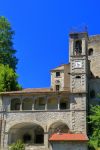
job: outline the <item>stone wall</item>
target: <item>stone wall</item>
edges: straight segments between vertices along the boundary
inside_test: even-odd
[[[91,49],[93,49],[93,54],[92,54],[89,56],[88,57],[90,61],[90,69],[95,77],[100,77],[100,35],[96,35],[94,36],[90,36],[89,39],[88,46],[88,50]]]
[[[55,112],[57,111],[51,112],[47,112],[43,111],[45,112],[39,111],[41,112],[36,111],[38,112],[25,112],[11,113],[7,113],[6,124],[6,132],[8,132],[10,128],[17,124],[26,122],[27,124],[27,122],[35,124],[33,123],[35,123],[43,127],[45,131],[47,127],[48,131],[49,129],[49,127],[54,123],[60,121],[64,122],[68,125],[69,129],[71,125],[69,124],[71,123],[70,120],[70,112]]]
[[[2,137],[4,140],[4,146],[7,146],[9,134],[10,129],[14,127],[16,125],[23,123],[31,123],[39,125],[42,127],[43,127],[44,131],[45,132],[49,133],[49,130],[52,125],[52,124],[61,122],[66,124],[69,128],[71,132],[81,133],[86,133],[86,115],[84,111],[74,111],[68,110],[70,111],[63,111],[55,112],[57,111],[50,112],[46,111],[48,112],[20,112],[14,113],[11,112],[5,113],[5,117],[4,117],[6,121],[5,122],[4,128],[4,133],[6,133],[7,134]],[[48,135],[47,138],[45,140],[45,146],[48,145]]]
[[[89,103],[92,104],[100,104],[100,79],[93,79],[89,80]],[[91,97],[91,92],[93,92],[94,90],[94,95],[95,96]]]

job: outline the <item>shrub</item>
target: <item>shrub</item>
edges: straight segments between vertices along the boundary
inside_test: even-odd
[[[25,146],[23,142],[21,140],[17,140],[19,141],[15,141],[17,142],[12,144],[11,145],[9,150],[25,150]]]

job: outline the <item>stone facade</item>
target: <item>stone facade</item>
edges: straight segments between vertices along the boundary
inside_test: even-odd
[[[51,70],[51,89],[56,90],[56,86],[58,85],[59,86],[59,90],[62,91],[69,89],[70,85],[70,77],[68,73],[70,72],[70,64],[64,64],[56,68]],[[59,75],[56,74],[59,73]]]
[[[99,78],[100,76],[100,65],[99,67],[100,61],[100,35],[93,35],[95,36],[91,36],[89,37],[88,46],[88,58],[90,62],[90,69],[93,74],[94,77]]]
[[[87,150],[87,141],[76,141],[63,142],[65,141],[55,142],[50,142],[49,140],[50,136],[54,133],[62,132],[67,134],[68,133],[78,133],[87,135],[86,114],[87,116],[87,106],[91,103],[99,102],[99,98],[98,98],[97,94],[100,90],[99,78],[100,76],[98,68],[100,66],[93,66],[99,64],[99,58],[100,36],[94,36],[88,38],[87,32],[71,33],[69,43],[70,58],[69,56],[70,64],[64,64],[56,68],[51,70],[51,88],[46,89],[40,88],[42,89],[25,89],[21,91],[7,92],[0,94],[0,126],[1,130],[0,135],[1,140],[0,144],[1,146],[1,150],[8,150],[9,145],[16,141],[16,140],[20,139],[24,141],[26,146],[26,150],[56,150],[58,146],[60,150]]]

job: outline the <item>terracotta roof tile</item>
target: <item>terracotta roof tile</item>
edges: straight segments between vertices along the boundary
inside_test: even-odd
[[[57,67],[52,69],[51,72],[59,71],[64,70],[64,66],[68,67],[67,68],[71,65],[69,64],[63,64]]]
[[[10,91],[6,92],[1,92],[0,95],[4,95],[13,94],[24,94],[37,93],[51,93],[56,92],[49,88],[26,88],[28,89],[23,89],[20,91],[12,91],[8,92]],[[69,87],[67,90],[61,92],[69,92]]]
[[[28,89],[24,89],[21,91],[28,92],[49,92],[50,90],[50,88],[26,88]]]
[[[23,89],[19,91],[13,91],[1,92],[0,94],[5,94],[3,95],[8,94],[12,94],[10,93],[15,94],[25,93],[29,93],[42,92],[50,92],[52,90],[49,88],[25,88],[27,89]]]
[[[69,134],[65,133],[61,133],[57,134],[58,133],[54,134],[49,138],[49,141],[88,141],[88,137],[84,134],[71,134],[67,133]]]

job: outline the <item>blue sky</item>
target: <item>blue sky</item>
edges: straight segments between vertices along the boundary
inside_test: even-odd
[[[17,51],[16,57],[17,56],[19,60],[17,72],[19,75],[19,82],[24,88],[45,87],[50,87],[50,70],[64,63],[68,63],[68,37],[69,31],[71,27],[75,27],[87,25],[88,29],[89,35],[100,34],[100,0],[0,0],[0,15],[7,17],[12,26],[13,30],[15,30],[14,43],[14,47]]]

